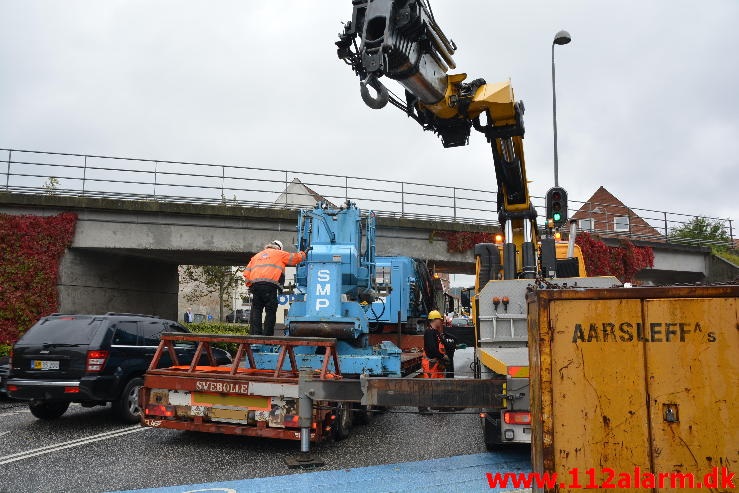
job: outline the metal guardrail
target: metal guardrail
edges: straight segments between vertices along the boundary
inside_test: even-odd
[[[0,163],[4,163],[4,183],[0,182],[0,189],[11,193],[45,194],[183,203],[295,209],[312,205],[319,196],[339,205],[347,200],[356,201],[364,210],[373,210],[379,216],[498,226],[495,191],[311,172],[231,165],[50,152],[0,148],[0,152],[8,153]],[[578,216],[592,221],[580,221],[579,228],[605,236],[615,236],[662,242],[708,245],[712,242],[674,239],[669,232],[700,216],[609,204],[599,204],[569,199],[570,217],[577,210],[582,210]],[[734,232],[732,219],[708,217],[712,221],[720,221],[733,244]],[[544,197],[531,196],[540,217],[544,216]]]

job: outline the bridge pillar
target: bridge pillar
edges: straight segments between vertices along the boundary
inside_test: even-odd
[[[59,312],[64,313],[78,313],[99,314],[111,311],[157,315],[172,320],[178,320],[178,276],[177,265],[151,259],[121,255],[87,249],[71,248],[63,256],[60,267],[58,286],[60,300]]]

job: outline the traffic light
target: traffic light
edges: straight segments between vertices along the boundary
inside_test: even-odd
[[[552,219],[555,227],[563,226],[567,221],[567,194],[566,190],[560,187],[553,187],[547,192],[546,199],[546,215],[547,219]]]

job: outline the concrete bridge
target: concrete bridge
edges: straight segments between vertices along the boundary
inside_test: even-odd
[[[171,318],[177,318],[178,265],[190,264],[207,265],[246,265],[252,255],[273,239],[280,239],[290,250],[296,239],[297,211],[283,208],[258,208],[61,196],[0,193],[0,213],[9,214],[53,215],[63,212],[76,212],[78,219],[72,244],[62,260],[59,278],[60,308],[62,312],[96,312],[119,311],[141,313],[154,313]],[[424,259],[441,272],[474,273],[474,260],[470,254],[448,253],[446,241],[432,235],[437,231],[493,232],[492,226],[385,217],[377,217],[377,255],[406,255]]]
[[[279,239],[287,246],[295,243],[297,211],[283,208],[226,206],[65,196],[0,193],[0,213],[9,214],[53,215],[63,212],[75,212],[78,216],[74,241],[62,260],[59,279],[60,311],[90,313],[113,311],[152,313],[177,319],[178,265],[189,264],[212,265],[243,265],[270,240]],[[405,255],[424,259],[439,271],[455,273],[474,273],[474,260],[471,253],[448,253],[446,241],[433,234],[440,231],[469,232],[493,232],[494,226],[390,217],[377,217],[377,255]],[[659,282],[694,281],[709,278],[713,261],[709,249],[697,247],[677,247],[654,243],[655,268],[640,273],[641,279]]]

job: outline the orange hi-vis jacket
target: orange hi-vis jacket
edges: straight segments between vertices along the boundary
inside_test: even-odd
[[[286,251],[271,248],[267,248],[253,256],[243,273],[247,287],[259,282],[271,283],[279,286],[279,280],[283,273],[286,266],[295,266],[306,259],[306,253],[301,251],[294,253],[284,252]]]

